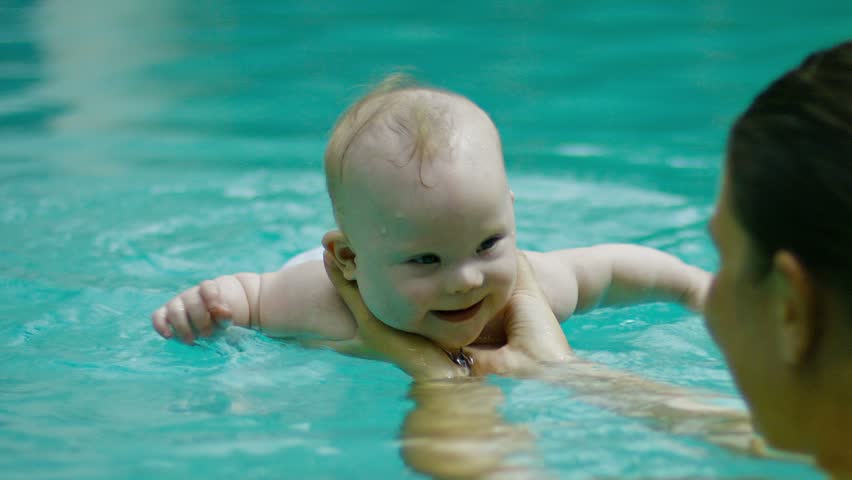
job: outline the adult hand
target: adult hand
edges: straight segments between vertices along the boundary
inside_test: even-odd
[[[462,376],[469,374],[482,375],[494,373],[521,373],[533,370],[542,362],[556,362],[568,359],[572,354],[564,334],[543,293],[536,282],[531,268],[524,255],[519,252],[518,275],[516,287],[505,310],[507,344],[501,347],[466,347],[465,352],[473,359],[470,371],[452,361],[444,350],[424,337],[394,329],[379,321],[369,310],[361,297],[356,284],[345,279],[328,252],[323,256],[327,274],[358,324],[358,331],[355,339],[328,345],[346,353],[378,359],[394,363],[415,378],[448,378]]]
[[[544,363],[565,361],[573,356],[572,351],[557,319],[536,280],[531,267],[525,255],[518,251],[518,268],[516,286],[504,312],[506,328],[507,344],[501,347],[493,348],[470,346],[465,348],[466,352],[471,354],[474,359],[471,373],[478,375],[493,373],[514,374],[530,372]]]

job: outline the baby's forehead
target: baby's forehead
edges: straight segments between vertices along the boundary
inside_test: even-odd
[[[356,115],[362,117],[353,119],[352,128],[356,129],[346,153],[345,168],[364,166],[364,162],[372,162],[382,159],[389,160],[398,165],[414,162],[438,162],[449,157],[461,138],[477,139],[482,143],[491,143],[499,146],[499,136],[488,115],[468,99],[451,93],[424,89],[389,92],[362,105]]]
[[[326,170],[329,177],[329,188],[338,215],[351,216],[357,209],[363,214],[379,206],[392,206],[408,201],[414,193],[418,199],[429,201],[462,189],[473,179],[492,178],[495,185],[505,184],[505,174],[499,136],[495,127],[486,113],[466,98],[439,91],[419,89],[392,92],[368,99],[350,112],[342,123],[343,130],[335,132],[335,138],[348,139],[342,148],[335,149],[342,154],[327,156]]]

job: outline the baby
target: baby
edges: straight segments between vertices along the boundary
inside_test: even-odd
[[[470,100],[451,92],[400,84],[390,79],[344,112],[334,127],[325,155],[325,174],[338,229],[327,232],[321,241],[325,252],[347,280],[355,281],[365,304],[381,322],[396,329],[426,337],[449,353],[469,345],[502,345],[506,340],[504,310],[516,284],[518,261],[512,191],[508,185],[499,133],[488,115]],[[268,335],[333,348],[344,353],[361,354],[350,342],[357,337],[357,323],[328,278],[320,257],[265,274],[240,273],[207,280],[175,297],[152,314],[153,327],[166,339],[176,335],[187,344],[212,333],[220,320],[230,319],[234,325],[258,329]],[[675,301],[700,310],[711,275],[660,251],[634,245],[604,245],[547,252],[524,252],[556,318],[565,319],[576,312],[600,306],[655,301]]]

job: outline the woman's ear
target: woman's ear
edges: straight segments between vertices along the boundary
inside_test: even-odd
[[[323,236],[322,241],[323,246],[328,253],[334,258],[335,263],[347,280],[351,281],[355,280],[357,271],[356,254],[352,249],[346,236],[340,230],[333,230],[328,232]]]
[[[773,274],[777,278],[774,292],[777,309],[776,321],[780,351],[783,361],[790,365],[801,365],[815,346],[819,335],[820,323],[819,310],[815,293],[815,287],[803,264],[791,253],[782,249],[773,256]]]

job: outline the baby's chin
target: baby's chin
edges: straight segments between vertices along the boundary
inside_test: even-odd
[[[424,325],[429,327],[427,331],[422,331],[421,335],[431,340],[443,349],[449,351],[456,351],[461,348],[471,345],[482,345],[499,343],[505,339],[504,327],[501,320],[502,316],[493,317],[489,314],[490,310],[488,303],[479,313],[476,317],[467,322],[457,323],[447,323],[437,319]],[[490,338],[499,333],[500,339],[495,339]]]
[[[456,350],[463,347],[470,346],[484,347],[493,346],[496,348],[506,344],[506,334],[503,322],[495,320],[490,322],[468,335],[458,336],[451,338],[436,338],[430,337],[431,340],[445,350]]]
[[[446,338],[440,338],[428,337],[438,346],[443,349],[447,351],[454,351],[471,344],[476,339],[460,338],[454,338],[450,339]]]
[[[414,334],[425,338],[431,341],[439,347],[446,351],[456,351],[461,348],[471,344],[475,343],[482,333],[483,327],[470,326],[471,328],[447,330],[446,327],[438,329],[433,324],[432,328],[401,328],[400,326],[382,322],[386,325],[396,330]]]
[[[475,342],[481,333],[481,329],[471,332],[452,332],[456,334],[451,336],[445,335],[424,335],[441,348],[448,351],[456,350],[469,345]]]

